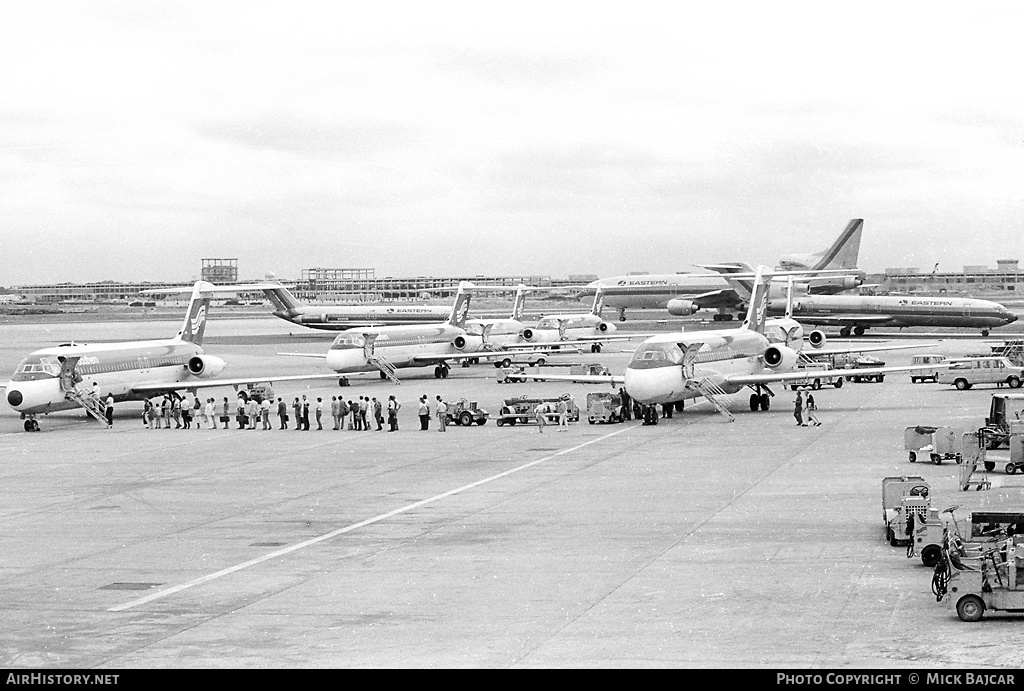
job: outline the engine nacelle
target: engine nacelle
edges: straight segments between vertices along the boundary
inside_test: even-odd
[[[602,322],[598,324],[597,329],[601,332],[605,332],[609,331],[609,324],[606,322],[602,321]]]
[[[667,304],[667,309],[670,315],[677,316],[688,316],[696,313],[699,309],[699,307],[691,301],[683,299],[672,299]]]
[[[522,338],[527,341],[533,341],[536,335],[532,328],[525,328],[521,333]]]
[[[826,343],[826,337],[825,333],[819,330],[814,330],[808,335],[808,340],[812,347],[817,348],[823,347]]]
[[[807,290],[808,294],[831,294],[844,291],[851,290],[861,285],[863,281],[860,277],[854,276],[838,276],[826,278],[813,278],[808,281]]]
[[[452,344],[457,350],[462,351],[466,349],[467,343],[467,339],[463,336],[459,335],[453,339]]]
[[[785,346],[777,345],[773,345],[766,349],[763,356],[765,364],[773,370],[790,370],[794,368],[798,362],[799,356],[797,352],[792,349]]]
[[[203,355],[196,355],[189,359],[186,366],[191,375],[201,378],[208,378],[213,377],[221,373],[224,369],[226,365],[225,361],[215,356]]]

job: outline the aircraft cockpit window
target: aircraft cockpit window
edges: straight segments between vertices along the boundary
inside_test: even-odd
[[[355,334],[342,334],[337,337],[334,343],[334,347],[347,348],[364,348],[365,340],[363,336]]]
[[[40,379],[59,377],[61,370],[61,366],[56,357],[32,357],[21,362],[12,377],[12,381],[28,381]]]
[[[471,335],[478,336],[482,336],[483,332],[483,324],[467,324],[465,327],[466,332]]]

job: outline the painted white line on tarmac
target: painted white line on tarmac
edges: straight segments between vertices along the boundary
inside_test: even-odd
[[[138,599],[111,608],[107,611],[116,612],[124,611],[212,581],[242,570],[319,543],[366,526],[370,525],[513,474],[615,436],[637,425],[631,425],[616,431],[563,450],[540,459],[529,462],[500,473],[368,519],[333,531],[309,540],[286,547],[259,557],[173,587],[167,588]]]

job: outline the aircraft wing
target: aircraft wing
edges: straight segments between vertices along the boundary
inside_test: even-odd
[[[925,344],[902,345],[888,345],[866,346],[844,349],[814,349],[800,350],[801,354],[814,358],[821,356],[827,356],[866,352],[894,350],[933,347],[938,345],[938,343],[923,343]]]
[[[693,303],[702,309],[722,307],[734,307],[743,302],[737,293],[734,289],[728,288],[708,292],[692,296],[680,296]]]
[[[326,353],[290,353],[287,352],[283,353],[277,353],[277,355],[283,356],[298,357],[302,357],[324,359],[327,357]]]
[[[506,357],[525,355],[540,355],[549,356],[553,354],[551,348],[533,348],[535,349],[523,350],[518,349],[506,351],[479,351],[454,354],[436,355],[417,355],[412,358],[413,361],[419,363],[439,363],[451,360],[457,361],[466,359],[477,358],[483,359],[488,358],[502,359]]]
[[[132,393],[155,394],[173,391],[230,386],[236,387],[251,384],[309,380],[338,379],[339,375],[334,372],[327,374],[250,377],[237,379],[214,379],[179,382],[163,382],[145,383],[134,385],[131,389]]]
[[[780,373],[767,373],[729,376],[724,379],[724,383],[740,385],[751,385],[811,379],[816,377],[857,376],[870,376],[921,370],[927,370],[932,371],[950,366],[947,364],[932,364],[931,365],[895,366],[864,368],[828,369],[803,369]]]
[[[623,386],[626,378],[622,375],[554,375],[543,372],[527,372],[521,373],[517,372],[514,376],[517,378],[526,378],[533,379],[537,381],[560,381],[590,384],[605,384],[613,386]]]

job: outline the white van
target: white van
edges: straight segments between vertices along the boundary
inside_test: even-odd
[[[933,370],[919,370],[911,371],[911,378],[912,383],[930,381],[934,383],[938,381],[940,370],[937,368]],[[945,359],[944,355],[934,354],[919,354],[912,357],[912,365],[916,366],[943,363]]]
[[[958,360],[950,367],[939,373],[939,383],[954,385],[959,390],[971,389],[976,384],[993,383],[1000,387],[1005,384],[1012,388],[1019,388],[1024,380],[1024,368],[1014,366],[1006,357],[972,357]]]

